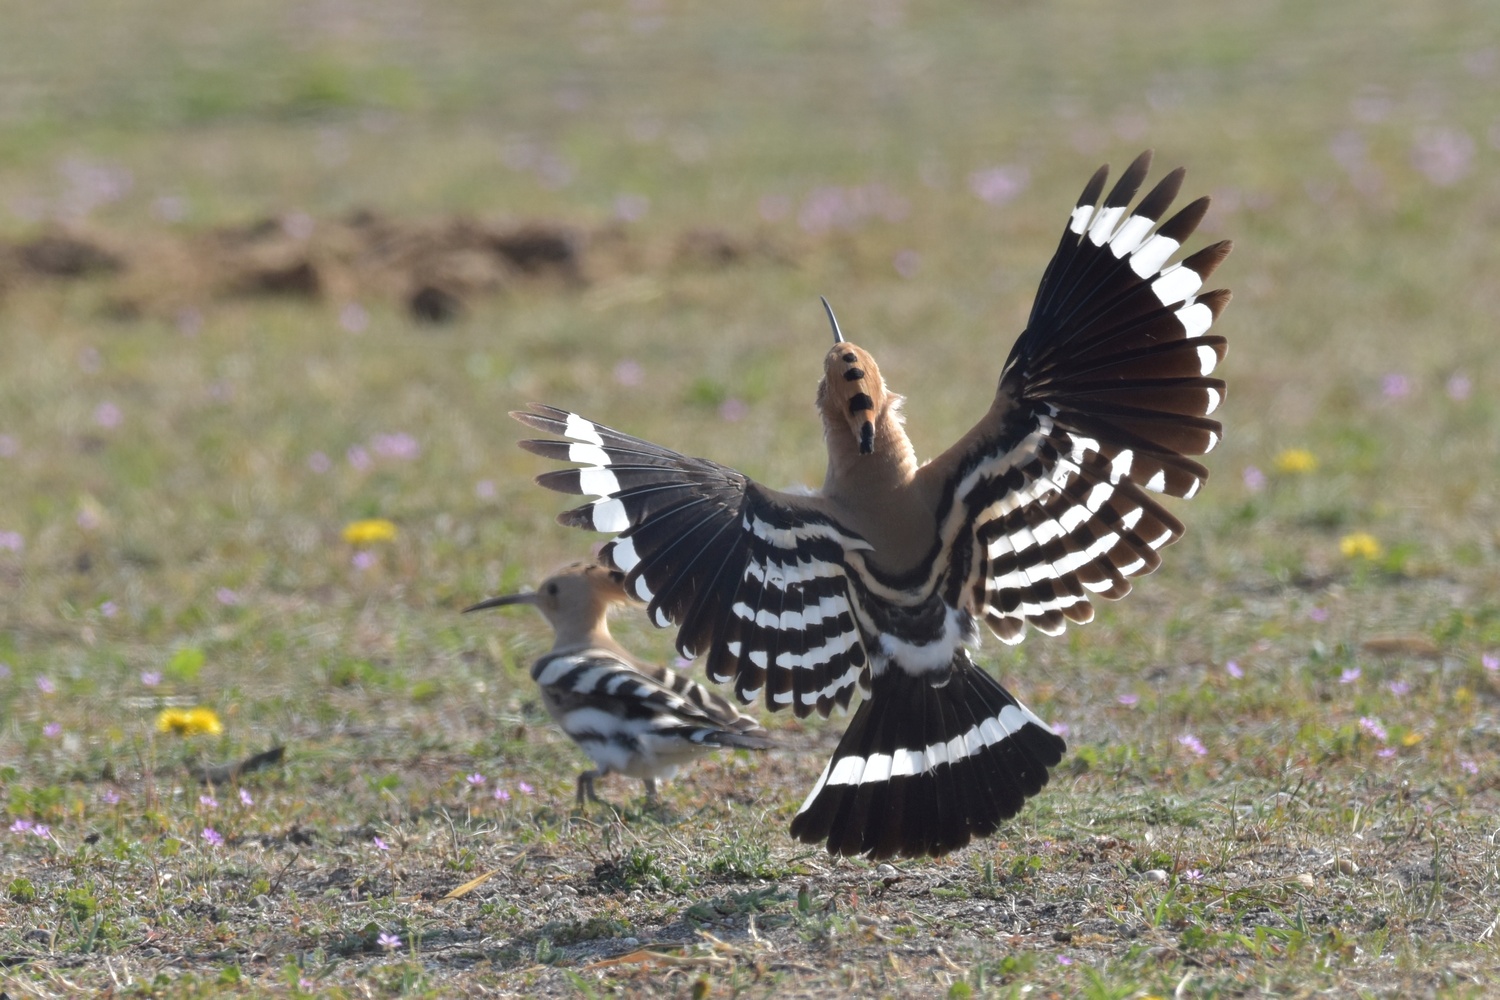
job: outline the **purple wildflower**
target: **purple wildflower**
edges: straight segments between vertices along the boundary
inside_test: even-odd
[[[1351,684],[1360,679],[1362,671],[1359,667],[1350,667],[1343,670],[1339,679],[1339,684]]]
[[[155,687],[160,684],[163,676],[160,671],[143,671],[140,676],[141,683],[145,686],[150,687]]]
[[[37,824],[32,827],[31,832],[36,838],[44,840],[52,839],[50,826],[43,824]]]
[[[1383,758],[1390,758],[1396,756],[1397,752],[1397,749],[1393,747],[1387,747],[1377,751],[1377,756]]]
[[[1073,959],[1066,955],[1060,954],[1057,957],[1057,963],[1061,965],[1069,965],[1073,964]]]
[[[390,951],[399,950],[402,946],[402,942],[399,936],[386,932],[381,932],[377,939],[377,944],[383,949]]]
[[[613,369],[613,378],[620,386],[633,387],[641,385],[644,380],[644,370],[638,362],[630,359],[625,359],[618,362]]]
[[[87,216],[96,208],[116,202],[125,197],[133,188],[134,178],[130,170],[115,164],[94,162],[76,157],[68,157],[57,167],[66,188],[58,199],[58,214],[68,220],[77,221]]]
[[[100,794],[100,798],[105,804],[113,806],[120,803],[121,797],[117,790],[111,788],[103,790]]]
[[[307,465],[310,470],[316,474],[323,475],[332,469],[332,463],[328,456],[322,451],[316,451],[307,457]]]
[[[289,237],[296,240],[305,240],[311,237],[316,224],[309,214],[299,211],[292,211],[283,216],[280,221],[283,232]]]
[[[1026,167],[1006,165],[978,170],[969,175],[968,184],[970,191],[981,200],[992,206],[1001,206],[1012,200],[1023,192],[1029,184],[1030,174]]]
[[[621,194],[614,200],[614,215],[620,222],[636,222],[645,217],[650,207],[650,199],[644,195],[636,194]]]
[[[1382,380],[1382,393],[1386,399],[1400,399],[1410,395],[1412,388],[1412,381],[1407,375],[1400,373],[1387,373]]]
[[[253,807],[254,803],[253,798],[246,789],[242,788],[238,790],[238,795],[241,805],[246,808]]]
[[[376,835],[373,838],[373,846],[379,851],[385,852],[390,850],[389,846],[380,836]]]
[[[1408,682],[1398,679],[1390,681],[1387,685],[1388,690],[1395,696],[1400,697],[1407,695],[1411,691],[1411,686]]]
[[[1463,373],[1455,373],[1448,378],[1445,387],[1446,393],[1453,401],[1460,402],[1468,399],[1472,391],[1472,381],[1469,376]]]
[[[202,839],[208,843],[211,847],[221,847],[224,843],[224,837],[212,827],[205,827],[202,833]]]
[[[738,422],[749,414],[749,406],[742,400],[733,397],[724,401],[719,408],[719,417],[727,422]]]
[[[1470,174],[1474,165],[1476,142],[1466,131],[1455,127],[1441,127],[1429,126],[1419,130],[1413,142],[1412,165],[1433,184],[1440,187],[1452,186]]]
[[[870,218],[881,218],[889,222],[897,222],[904,218],[909,210],[909,202],[881,184],[869,184],[846,188],[835,186],[818,187],[807,195],[798,211],[798,223],[805,232],[820,234],[836,230],[852,230]]]
[[[362,445],[352,445],[346,451],[346,459],[351,467],[358,471],[365,471],[371,466],[371,459],[367,450]]]
[[[1461,769],[1471,776],[1479,774],[1479,766],[1474,760],[1466,758],[1461,758],[1459,762]]]
[[[1139,699],[1137,695],[1133,693],[1126,693],[1118,696],[1117,700],[1120,705],[1130,707],[1138,703]]]
[[[93,412],[93,419],[96,425],[104,429],[115,429],[123,422],[123,413],[117,405],[111,402],[103,402],[98,405]]]
[[[99,606],[99,610],[102,616],[106,618],[114,618],[118,613],[118,606],[113,600],[106,600]]]
[[[232,589],[225,587],[221,587],[216,590],[216,599],[221,605],[228,606],[234,606],[240,603],[239,595]]]
[[[1207,749],[1198,737],[1191,733],[1185,733],[1178,738],[1177,742],[1196,756],[1205,756],[1207,753]]]
[[[1050,727],[1055,734],[1061,737],[1065,737],[1069,735],[1070,731],[1070,726],[1064,722],[1050,723]]]
[[[39,675],[35,680],[36,685],[40,692],[50,695],[56,692],[56,684],[48,677],[44,675]]]
[[[199,796],[199,803],[204,807],[211,810],[217,808],[219,804],[217,800],[211,795],[204,794]]]
[[[10,832],[18,835],[28,833],[34,828],[35,824],[30,820],[22,819],[18,819],[13,822],[9,828]]]
[[[387,434],[377,434],[371,440],[371,448],[379,457],[405,461],[413,460],[421,455],[421,445],[412,435],[402,432]]]
[[[60,723],[54,721],[46,724],[43,728],[43,734],[48,738],[55,738],[61,735],[62,727]]]
[[[1202,870],[1194,869],[1189,869],[1183,873],[1182,877],[1185,881],[1192,882],[1196,882],[1201,880],[1203,876]]]
[[[1251,493],[1261,492],[1266,486],[1267,478],[1262,470],[1254,465],[1248,465],[1242,472],[1242,480],[1245,487]]]
[[[533,786],[524,781],[520,781],[517,786],[520,792],[524,794],[532,794],[534,790]]]
[[[475,487],[475,494],[477,498],[483,501],[492,501],[497,498],[498,492],[497,487],[493,480],[487,479],[478,482]]]
[[[1500,671],[1500,656],[1493,654],[1483,654],[1481,657],[1481,664],[1485,670],[1492,672]]]
[[[1378,719],[1370,717],[1361,717],[1359,721],[1359,727],[1372,737],[1382,742],[1386,742],[1388,736],[1387,731]]]
[[[353,554],[351,561],[352,566],[356,569],[362,571],[366,571],[371,569],[377,564],[377,559],[374,553],[367,549],[361,549]]]
[[[1236,660],[1229,660],[1224,667],[1226,671],[1233,679],[1240,679],[1244,677],[1244,671],[1239,665]]]
[[[1330,616],[1328,611],[1324,608],[1315,606],[1308,611],[1308,616],[1311,621],[1318,623],[1322,623],[1327,622]]]
[[[466,780],[470,786],[477,787],[484,785],[487,781],[486,776],[478,772],[467,775]]]
[[[497,786],[494,791],[494,799],[498,802],[508,802],[511,797],[509,791]]]
[[[345,331],[354,334],[362,333],[369,326],[369,315],[366,309],[358,303],[351,302],[343,305],[339,311],[338,322]]]
[[[23,536],[18,532],[8,531],[4,531],[0,533],[0,550],[7,550],[14,553],[19,553],[23,551],[25,547],[25,542]]]

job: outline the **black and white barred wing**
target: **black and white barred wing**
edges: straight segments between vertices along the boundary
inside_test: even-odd
[[[595,649],[541,658],[532,673],[560,726],[601,766],[620,773],[647,772],[651,761],[669,764],[701,748],[765,749],[775,745],[764,729],[688,679],[663,669],[658,676],[646,675],[606,650]]]
[[[847,705],[857,685],[868,691],[868,663],[856,623],[845,553],[870,547],[862,538],[796,498],[766,489],[734,470],[703,459],[690,458],[559,409],[537,405],[511,415],[529,426],[565,439],[521,441],[522,448],[547,458],[578,463],[583,467],[539,475],[537,483],[560,492],[597,498],[558,517],[562,524],[617,534],[601,556],[626,575],[626,589],[648,605],[648,614],[659,627],[678,624],[678,651],[690,657],[706,652],[708,677],[717,682],[733,681],[738,698],[748,703],[763,693],[772,711],[790,705],[799,717]]]
[[[1027,623],[1048,635],[1093,618],[1092,596],[1116,600],[1130,591],[1130,578],[1153,571],[1160,563],[1159,549],[1179,538],[1184,528],[1151,494],[1192,498],[1208,473],[1189,456],[1205,454],[1218,443],[1222,425],[1208,417],[1225,397],[1225,383],[1209,376],[1225,353],[1225,339],[1207,332],[1230,298],[1228,290],[1199,291],[1231,249],[1226,240],[1167,265],[1207,212],[1208,198],[1201,198],[1161,223],[1182,182],[1183,170],[1172,171],[1132,211],[1128,208],[1151,164],[1148,152],[1134,161],[1100,205],[1107,169],[1096,172],[1078,203],[1041,283],[1028,327],[1010,352],[991,413],[957,445],[922,472],[942,478],[949,529],[972,540],[971,565],[961,568],[960,579],[970,588],[967,605],[1006,642],[1020,642]]]

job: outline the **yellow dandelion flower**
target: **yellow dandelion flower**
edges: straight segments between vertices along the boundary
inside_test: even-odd
[[[344,527],[342,535],[345,541],[356,546],[366,546],[393,541],[397,535],[396,525],[387,519],[379,518],[355,520]]]
[[[217,714],[210,708],[200,706],[189,709],[166,708],[161,711],[156,718],[156,730],[164,734],[173,733],[183,736],[189,736],[202,734],[217,735],[223,733],[223,725]]]
[[[1344,536],[1340,541],[1339,546],[1341,554],[1347,559],[1357,559],[1374,560],[1379,558],[1383,553],[1383,548],[1378,540],[1368,532],[1355,532]]]
[[[1304,474],[1313,472],[1317,467],[1318,463],[1316,458],[1310,450],[1299,448],[1285,449],[1275,457],[1275,467],[1278,472],[1286,474]]]
[[[1423,737],[1422,733],[1415,731],[1409,731],[1402,737],[1401,742],[1404,747],[1412,747],[1422,741]]]

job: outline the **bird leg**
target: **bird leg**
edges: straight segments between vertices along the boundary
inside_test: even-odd
[[[594,779],[600,776],[600,772],[596,770],[587,770],[580,773],[577,780],[577,803],[580,808],[590,801],[596,803],[600,801],[595,793],[594,786]]]

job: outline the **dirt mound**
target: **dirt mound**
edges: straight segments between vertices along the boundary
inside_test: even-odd
[[[172,315],[214,299],[268,297],[347,302],[398,301],[418,323],[443,324],[461,317],[475,302],[525,285],[569,291],[625,275],[674,268],[725,268],[759,260],[787,263],[792,255],[762,236],[744,237],[718,229],[693,228],[651,245],[618,224],[596,229],[549,221],[502,223],[467,217],[408,220],[365,208],[338,219],[316,219],[297,212],[204,231],[141,233],[128,242],[71,231],[50,232],[0,249],[0,284],[14,288],[40,280],[106,277],[117,283],[108,310],[115,316]]]

